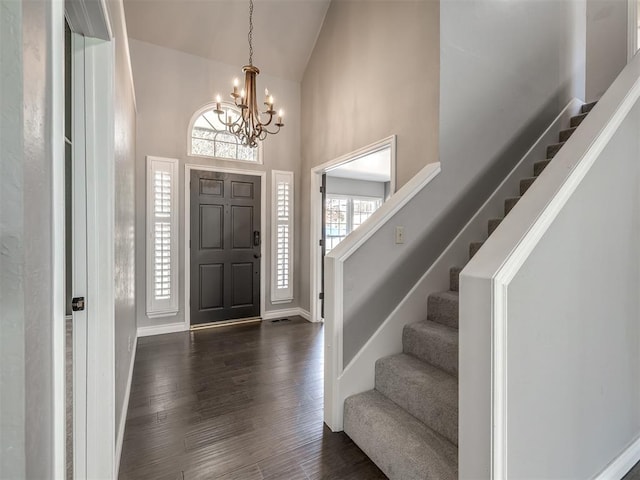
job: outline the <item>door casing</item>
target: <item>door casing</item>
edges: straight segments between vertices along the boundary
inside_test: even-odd
[[[322,216],[322,204],[320,190],[323,174],[333,168],[350,162],[358,158],[390,146],[391,173],[390,190],[392,195],[396,190],[396,151],[397,139],[396,135],[392,135],[379,141],[317,166],[311,169],[310,182],[310,247],[309,251],[310,271],[310,314],[312,322],[323,321],[319,296],[322,286],[322,280],[321,276],[322,268],[321,248],[319,242],[322,234],[321,230]]]
[[[225,173],[255,176],[260,177],[261,187],[261,216],[260,229],[263,241],[261,242],[260,249],[260,316],[264,317],[266,297],[266,273],[265,269],[266,243],[263,239],[270,238],[266,234],[266,172],[249,169],[238,169],[204,165],[192,164],[185,164],[184,178],[185,182],[184,187],[184,281],[185,288],[184,293],[184,329],[188,331],[191,327],[191,313],[189,308],[191,296],[191,287],[190,276],[191,274],[189,241],[191,225],[190,224],[190,184],[191,170],[196,170]]]

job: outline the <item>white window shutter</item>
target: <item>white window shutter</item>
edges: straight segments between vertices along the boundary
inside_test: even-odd
[[[293,300],[293,217],[294,213],[293,194],[294,181],[293,172],[273,170],[272,175],[272,258],[271,281],[271,303],[285,303]]]
[[[178,160],[166,158],[147,156],[147,267],[146,274],[147,314],[150,318],[175,315],[178,310],[178,196],[177,188],[178,176]]]

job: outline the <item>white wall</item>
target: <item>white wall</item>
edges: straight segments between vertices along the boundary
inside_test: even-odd
[[[145,227],[145,156],[150,155],[180,159],[179,204],[181,213],[179,235],[179,312],[177,316],[154,319],[147,319],[145,309],[145,235],[138,235],[136,253],[137,274],[136,279],[138,327],[145,327],[184,322],[184,163],[262,171],[269,171],[273,169],[294,171],[297,184],[300,174],[300,94],[299,83],[259,74],[258,85],[260,89],[267,87],[275,97],[277,106],[281,106],[285,111],[285,126],[278,135],[268,138],[264,143],[264,165],[259,165],[187,156],[187,128],[192,115],[200,107],[214,100],[216,93],[226,97],[232,87],[232,79],[241,75],[241,67],[222,64],[191,55],[131,39],[130,44],[138,110],[137,123],[136,166],[136,230],[143,233]],[[263,187],[267,190],[267,212],[266,231],[261,233],[266,246],[267,257],[265,263],[267,311],[276,309],[270,302],[269,280],[270,276],[271,254],[269,221],[270,215],[270,190],[271,182],[269,174]],[[291,303],[277,306],[281,308],[298,307],[299,291],[294,289],[295,300]],[[299,256],[295,255],[294,279],[299,278]],[[295,242],[296,253],[300,244],[299,228],[295,228]],[[295,226],[299,226],[300,209],[296,208]],[[296,189],[296,205],[300,205],[299,189]]]
[[[135,277],[137,269],[135,258],[136,227],[135,222],[135,133],[136,121],[135,102],[130,65],[125,21],[122,11],[121,0],[109,0],[109,14],[115,40],[115,94],[114,117],[115,139],[114,143],[115,167],[114,271],[115,275],[115,402],[116,438],[120,424],[124,426],[120,418],[126,410],[126,393],[129,383],[129,375],[137,329],[136,314],[136,298]]]
[[[1,2],[0,7],[0,94],[0,248],[4,253],[0,257],[0,319],[2,332],[0,342],[0,478],[25,478],[25,472],[25,331],[24,274],[23,270],[24,252],[23,247],[24,237],[23,194],[24,190],[22,141],[23,87],[22,45],[21,36],[15,33],[22,31],[22,6],[20,2]]]
[[[628,27],[627,22],[628,0],[587,0],[586,55],[586,100],[594,101],[600,98],[627,63],[627,41]]]
[[[620,131],[616,134],[508,286],[507,379],[508,417],[508,470],[510,478],[592,478],[603,469],[640,434],[640,242],[640,144],[638,138],[640,127],[640,107],[636,106]]]
[[[384,199],[385,197],[385,184],[389,182],[378,182],[352,179],[339,177],[335,177],[327,175],[326,182],[326,189],[328,194],[336,194],[360,196],[378,197]]]
[[[63,318],[63,309],[54,315],[52,278],[53,266],[53,210],[51,204],[53,193],[52,169],[54,155],[51,142],[53,86],[50,74],[54,68],[49,43],[54,18],[63,27],[62,9],[52,7],[50,2],[33,1],[0,3],[0,271],[0,478],[50,478],[54,470],[53,353],[54,320]]]

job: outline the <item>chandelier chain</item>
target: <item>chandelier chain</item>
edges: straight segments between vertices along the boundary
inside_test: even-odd
[[[253,51],[252,39],[253,25],[252,16],[253,18],[253,11],[254,7],[253,4],[253,0],[250,0],[249,5],[249,31],[248,35],[249,49],[249,64],[252,65]]]

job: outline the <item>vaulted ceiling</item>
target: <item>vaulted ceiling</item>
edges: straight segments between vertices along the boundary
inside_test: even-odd
[[[248,62],[248,0],[124,0],[128,34],[132,38],[240,67]],[[254,0],[254,30],[253,35],[254,55],[253,62],[263,73],[297,81],[301,80],[331,0]]]

